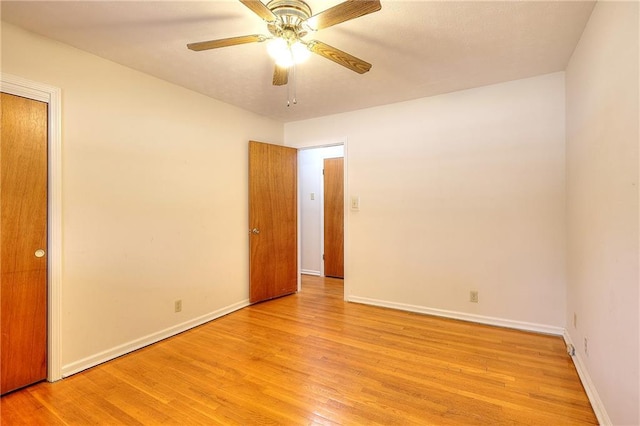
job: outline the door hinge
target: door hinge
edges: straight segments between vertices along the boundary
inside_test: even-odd
[[[325,169],[322,169],[322,173],[324,176],[325,172]]]
[[[325,256],[323,253],[322,258],[322,260],[325,260]]]

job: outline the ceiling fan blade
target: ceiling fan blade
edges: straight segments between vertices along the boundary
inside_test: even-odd
[[[288,82],[288,68],[276,65],[275,68],[273,76],[273,85],[278,86],[286,85]]]
[[[369,71],[372,65],[369,63],[331,46],[328,45],[319,41],[314,40],[307,43],[307,46],[310,51],[333,61],[338,64],[350,69],[360,74],[362,74]]]
[[[375,12],[381,9],[381,4],[379,0],[348,0],[333,7],[323,11],[309,18],[305,22],[312,30],[319,30],[371,13]]]
[[[240,0],[241,4],[242,3],[251,10],[257,15],[264,20],[268,22],[272,22],[278,19],[277,18],[276,15],[259,0]]]
[[[197,51],[207,50],[212,49],[231,46],[236,45],[257,42],[261,42],[267,39],[262,35],[246,35],[248,36],[243,36],[214,40],[192,43],[186,45],[190,50]]]

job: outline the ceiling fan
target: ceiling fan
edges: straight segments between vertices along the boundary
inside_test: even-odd
[[[380,0],[348,0],[335,6],[313,15],[310,7],[302,0],[271,0],[266,5],[259,0],[238,0],[266,22],[270,36],[258,34],[192,43],[188,44],[188,48],[194,51],[200,51],[248,43],[269,41],[268,50],[270,55],[277,59],[273,79],[273,84],[278,86],[287,84],[290,67],[301,62],[312,53],[317,54],[358,73],[362,74],[370,70],[371,64],[336,48],[316,40],[306,41],[302,39],[309,33],[375,12],[381,9]]]

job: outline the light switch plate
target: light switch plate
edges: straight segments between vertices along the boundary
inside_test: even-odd
[[[360,210],[359,209],[360,202],[359,200],[359,196],[351,196],[351,210],[356,211]]]

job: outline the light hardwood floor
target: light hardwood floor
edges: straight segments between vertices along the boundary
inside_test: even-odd
[[[598,423],[560,337],[535,334],[343,302],[341,280],[304,276],[302,292],[246,308],[166,340],[55,383],[41,383],[1,398],[1,425],[22,424],[73,425],[96,424],[212,424],[369,425],[373,424],[494,425],[574,425]]]

